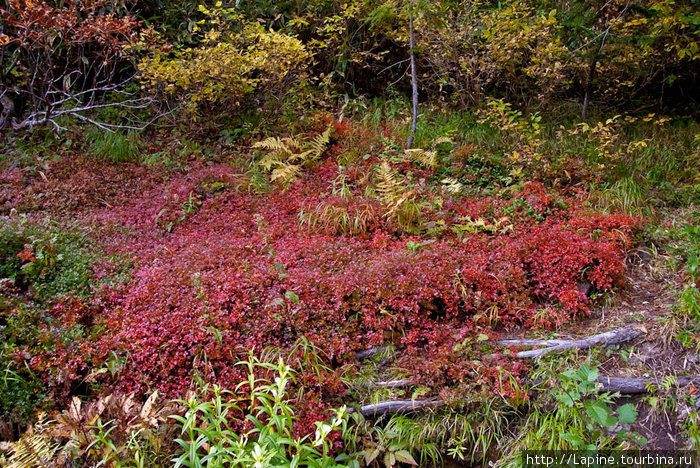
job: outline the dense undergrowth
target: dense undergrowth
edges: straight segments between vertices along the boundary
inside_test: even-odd
[[[207,142],[195,143],[165,134],[100,138],[93,130],[86,145],[63,142],[57,145],[17,139],[7,148],[0,188],[1,363],[0,400],[5,438],[16,438],[38,410],[64,410],[63,416],[43,417],[23,443],[36,439],[49,459],[74,457],[115,466],[197,465],[194,456],[242,467],[263,459],[276,463],[296,453],[308,466],[437,463],[444,457],[517,463],[517,451],[550,438],[543,448],[635,446],[644,442],[632,431],[609,428],[637,420],[628,407],[615,409],[612,396],[599,393],[591,383],[597,371],[572,360],[573,371],[561,375],[551,360],[528,365],[492,341],[510,329],[553,330],[589,315],[595,304],[626,285],[626,252],[641,242],[667,243],[685,277],[681,300],[669,329],[685,346],[697,348],[698,312],[697,278],[698,124],[656,118],[613,118],[590,124],[553,125],[537,115],[525,116],[498,100],[476,114],[433,112],[417,129],[417,150],[403,151],[402,102],[388,101],[373,111],[344,118],[318,113],[289,124],[290,133],[266,139],[268,128],[233,130]],[[394,416],[375,426],[356,413],[331,416],[343,404],[400,396],[446,400],[448,408],[417,418]],[[297,373],[275,358],[257,362],[263,394],[255,396],[249,352],[274,348]],[[400,350],[395,356],[359,362],[353,353],[377,346]],[[371,385],[378,377],[409,378],[412,390],[377,389]],[[651,228],[669,210],[686,210],[687,218],[654,233]],[[529,388],[534,374],[562,382],[546,392]],[[686,419],[697,440],[697,409]],[[578,397],[566,399],[560,389],[579,387]],[[77,408],[78,398],[96,401]],[[25,452],[14,444],[15,460]]]

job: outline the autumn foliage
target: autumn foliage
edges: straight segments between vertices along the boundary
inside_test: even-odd
[[[102,203],[65,206],[60,199],[44,198],[44,209],[62,206],[98,227],[105,253],[129,257],[133,263],[132,279],[127,284],[102,287],[92,299],[67,298],[56,301],[49,313],[58,321],[50,327],[69,328],[78,325],[98,331],[71,342],[57,341],[49,353],[34,353],[28,362],[62,393],[85,379],[128,390],[158,390],[175,396],[190,385],[193,370],[204,364],[222,383],[235,386],[243,377],[232,363],[247,350],[270,346],[285,347],[303,337],[322,348],[334,363],[352,362],[352,352],[391,342],[408,350],[419,373],[432,382],[448,383],[482,366],[471,361],[455,365],[455,345],[478,330],[491,332],[518,325],[555,326],[568,318],[588,314],[589,302],[583,283],[603,292],[622,282],[625,269],[624,254],[638,220],[622,214],[605,215],[587,210],[581,193],[556,191],[534,182],[525,184],[513,197],[437,194],[422,186],[412,189],[424,225],[442,227],[424,239],[409,232],[413,227],[397,224],[388,205],[365,194],[374,179],[366,177],[382,165],[378,155],[362,162],[366,170],[342,171],[329,152],[306,169],[290,185],[272,189],[267,195],[255,195],[241,170],[226,164],[203,165],[197,162],[189,173],[171,173],[165,178],[137,166],[123,166],[119,176],[96,162],[66,159],[52,168],[58,179],[34,182],[50,193],[53,187],[71,187],[72,197],[81,198],[85,189]],[[372,210],[372,219],[358,232],[307,226],[298,214],[321,202],[342,210]],[[418,163],[405,162],[394,166],[397,175],[410,170],[430,176]],[[121,363],[117,381],[96,370],[111,363]],[[97,262],[94,268],[99,277],[110,273],[109,264]],[[4,194],[22,198],[16,187],[5,183]],[[346,190],[333,196],[341,174]],[[419,362],[430,355],[430,363],[426,369]],[[24,250],[18,255],[26,262],[31,261]],[[342,153],[344,138],[334,142]],[[72,168],[79,168],[80,178],[74,178]],[[122,185],[122,176],[132,181]]]

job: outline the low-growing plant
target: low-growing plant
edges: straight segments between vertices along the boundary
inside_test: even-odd
[[[533,402],[531,411],[522,426],[518,428],[519,435],[504,451],[510,455],[504,460],[507,466],[517,466],[521,463],[520,454],[521,450],[590,450],[627,448],[646,444],[646,439],[622,426],[634,423],[637,419],[638,414],[633,404],[629,403],[615,407],[613,393],[601,392],[598,387],[598,369],[585,364],[576,369],[570,369],[555,376],[548,370],[541,375],[534,377],[544,382],[553,380],[553,385],[542,400]]]
[[[4,218],[0,223],[0,279],[8,279],[21,289],[31,291],[36,299],[46,301],[60,294],[76,293],[83,296],[90,291],[90,281],[92,277],[92,265],[94,258],[84,234],[77,230],[61,229],[49,220],[39,223],[29,221],[25,216]]]
[[[139,161],[141,155],[141,144],[138,133],[131,131],[125,133],[120,131],[111,131],[103,130],[97,127],[93,127],[87,133],[86,137],[89,147],[89,152],[98,158],[115,163]]]
[[[421,218],[422,210],[420,203],[416,200],[414,191],[409,188],[404,177],[397,173],[387,161],[383,161],[376,169],[376,189],[381,201],[387,208],[385,216],[395,222],[401,229],[409,231],[419,223]]]
[[[249,396],[245,398],[234,398],[234,394],[217,386],[202,385],[188,400],[179,401],[186,409],[184,416],[176,415],[172,416],[181,426],[181,438],[176,439],[183,453],[174,459],[175,467],[218,466],[262,467],[283,465],[318,468],[341,467],[332,455],[332,432],[344,429],[346,425],[346,408],[339,408],[329,422],[315,421],[316,430],[314,435],[297,436],[294,429],[295,409],[290,402],[288,388],[294,381],[294,372],[280,357],[277,364],[261,361],[251,355],[250,360],[241,362],[248,370],[248,378],[239,384],[238,390],[245,389]],[[232,427],[231,420],[247,401],[244,420],[251,429],[241,432]],[[274,381],[259,374],[273,371]]]

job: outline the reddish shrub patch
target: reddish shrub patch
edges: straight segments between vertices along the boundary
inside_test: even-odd
[[[72,194],[64,184],[77,184],[77,200],[94,200],[82,206],[56,204],[62,208],[83,211],[83,219],[92,222],[107,253],[127,254],[134,262],[133,280],[125,287],[103,291],[98,295],[99,313],[66,303],[53,311],[67,323],[99,322],[101,334],[70,346],[59,345],[53,354],[37,361],[37,367],[59,379],[76,378],[113,352],[127,361],[116,384],[124,390],[159,389],[173,395],[190,385],[194,363],[208,361],[210,370],[226,385],[240,383],[241,371],[233,365],[246,349],[289,345],[303,335],[324,350],[337,363],[349,360],[351,352],[391,340],[407,349],[419,378],[430,384],[451,385],[477,375],[483,385],[512,396],[517,391],[504,375],[516,376],[523,370],[511,362],[491,366],[469,361],[456,367],[455,345],[488,323],[474,318],[490,311],[489,325],[537,324],[544,327],[589,310],[588,298],[579,291],[577,282],[586,280],[603,291],[623,281],[624,252],[637,221],[624,215],[607,216],[588,212],[579,197],[547,191],[541,184],[529,184],[515,197],[445,198],[443,205],[425,208],[426,223],[443,223],[444,231],[435,240],[416,249],[407,248],[408,239],[418,243],[422,238],[397,237],[384,216],[373,214],[371,226],[362,235],[344,236],[326,226],[310,230],[298,222],[299,212],[326,200],[353,212],[362,202],[362,183],[368,183],[360,168],[370,170],[374,157],[346,172],[355,197],[346,202],[330,195],[333,180],[338,176],[338,164],[328,159],[304,174],[286,190],[259,197],[233,189],[233,170],[226,164],[197,165],[187,174],[163,176],[134,166],[118,177],[96,164],[82,167],[81,184],[57,168],[56,186]],[[467,216],[494,221],[505,216],[512,228],[501,233],[477,231],[459,238],[450,230]],[[340,389],[336,380],[324,380],[317,390]],[[171,228],[163,227],[164,213],[172,213]],[[415,197],[429,197],[429,193],[418,191]],[[216,186],[230,187],[226,190],[211,190]],[[105,203],[93,203],[98,195]]]

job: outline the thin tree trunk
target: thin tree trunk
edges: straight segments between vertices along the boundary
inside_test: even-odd
[[[603,22],[602,26],[605,30],[601,37],[599,45],[596,51],[592,57],[589,66],[584,87],[584,97],[581,116],[582,120],[587,119],[590,102],[593,92],[593,81],[595,77],[596,68],[606,40],[610,30],[608,26],[606,30],[607,22],[605,19],[605,12],[603,12]],[[621,12],[620,16],[622,16],[626,10],[629,3]]]
[[[445,402],[441,400],[398,400],[396,401],[387,401],[371,404],[361,406],[360,413],[367,417],[375,417],[387,414],[392,414],[403,413],[432,408],[436,408],[445,405]]]
[[[415,136],[417,124],[418,102],[418,91],[417,76],[415,55],[414,48],[415,47],[414,36],[413,4],[411,5],[411,10],[409,18],[409,31],[410,53],[410,62],[412,86],[412,118],[411,131],[406,145],[407,149],[411,149]]]
[[[584,96],[581,117],[582,121],[587,118],[590,100],[592,92],[592,83],[594,76],[597,63],[597,55],[591,61],[588,71],[585,84],[584,91]]]

